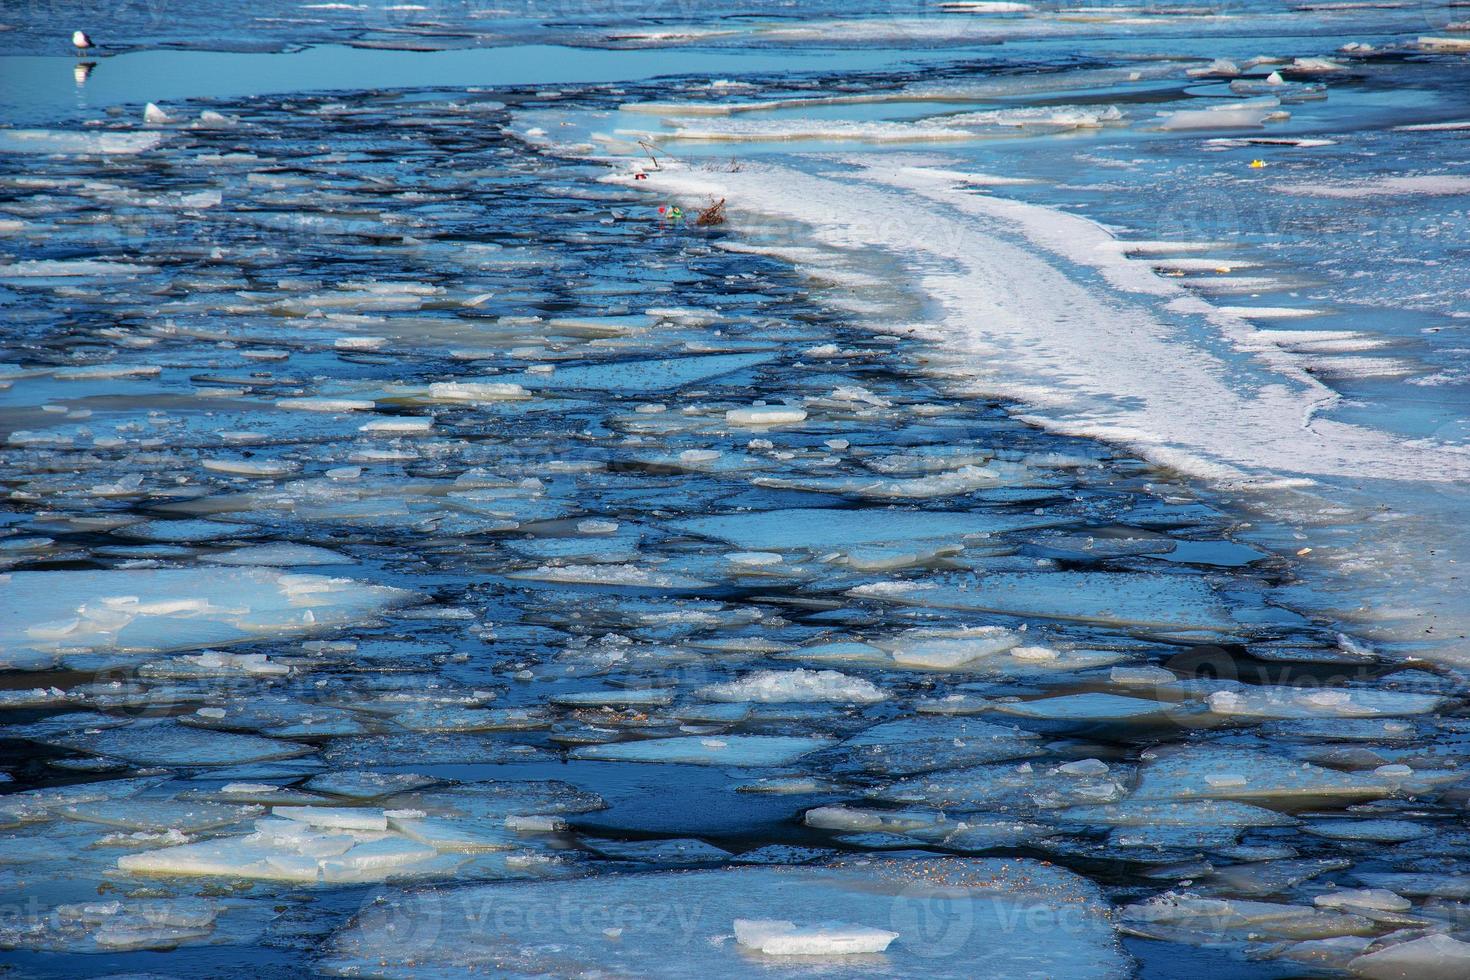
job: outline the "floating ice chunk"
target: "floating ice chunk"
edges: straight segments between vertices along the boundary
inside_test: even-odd
[[[413,417],[396,417],[392,418],[375,419],[360,426],[359,431],[372,434],[405,435],[428,433],[434,428],[433,418]]]
[[[993,709],[1008,715],[1029,719],[1087,724],[1106,722],[1135,724],[1164,721],[1177,715],[1181,708],[1174,704],[1101,692],[1092,692],[1026,701],[1010,701],[996,702]]]
[[[1227,689],[1210,694],[1207,699],[1212,712],[1226,716],[1283,719],[1323,717],[1369,717],[1381,715],[1414,715],[1434,712],[1445,702],[1438,696],[1385,690],[1353,689],[1291,688],[1246,685],[1235,685]]]
[[[910,581],[874,584],[853,589],[854,595],[911,605],[928,606],[1131,626],[1200,630],[1226,628],[1238,625],[1223,602],[1204,581],[1192,576],[1093,572],[1019,573],[986,574],[975,585],[953,586],[934,581]]]
[[[1232,937],[1259,941],[1273,939],[1311,939],[1368,932],[1373,928],[1371,921],[1360,916],[1306,906],[1232,899],[1207,898],[1170,892],[1124,908],[1121,912],[1121,920],[1136,934],[1199,944],[1217,943]]]
[[[339,857],[320,862],[324,878],[328,881],[360,880],[363,876],[375,881],[383,872],[426,861],[438,857],[438,850],[421,842],[389,837],[357,844]]]
[[[732,856],[730,852],[698,839],[667,839],[652,841],[598,841],[590,844],[601,854],[609,857],[652,864],[699,864],[728,861]]]
[[[299,470],[299,464],[288,460],[250,459],[208,459],[201,462],[203,468],[210,471],[235,475],[261,477],[275,477],[288,475]]]
[[[709,587],[711,583],[694,577],[642,567],[637,565],[609,563],[582,565],[548,566],[508,573],[506,577],[517,580],[615,587],[665,590],[672,589],[697,589]]]
[[[1374,980],[1460,980],[1470,974],[1470,944],[1446,935],[1430,935],[1387,947],[1352,960],[1346,965],[1354,975]],[[1466,42],[1463,49],[1470,52],[1470,42]]]
[[[739,353],[735,354],[716,354],[660,360],[619,361],[610,363],[560,367],[554,374],[516,376],[515,381],[533,390],[587,390],[634,394],[670,391],[772,361],[777,355],[770,353]]]
[[[1011,0],[950,0],[937,5],[944,11],[960,13],[1017,13],[1030,11],[1035,9],[1033,4]]]
[[[1336,840],[1365,841],[1395,844],[1427,837],[1433,832],[1430,828],[1405,820],[1354,820],[1315,821],[1306,825],[1304,830],[1317,836]]]
[[[201,555],[201,560],[214,564],[268,567],[295,567],[354,563],[352,559],[338,552],[315,546],[279,542],[265,545],[249,546],[218,554]]]
[[[886,699],[886,693],[868,681],[830,670],[820,671],[798,669],[789,671],[766,670],[747,675],[737,680],[705,686],[695,693],[708,700],[727,702],[749,701],[769,703],[802,702],[873,703]]]
[[[483,853],[511,850],[523,845],[515,836],[512,829],[491,819],[458,817],[411,817],[394,815],[388,818],[392,829],[410,839],[440,851],[463,853]]]
[[[1247,128],[1260,128],[1271,115],[1272,110],[1257,108],[1236,108],[1238,109],[1184,110],[1173,112],[1162,121],[1161,128],[1169,131]]]
[[[1062,819],[1082,823],[1127,827],[1267,827],[1292,826],[1297,822],[1290,817],[1262,807],[1227,801],[1186,802],[1182,803],[1128,801],[1104,806],[1080,806],[1067,809],[1060,815]]]
[[[1134,800],[1207,799],[1254,801],[1265,804],[1378,798],[1389,795],[1392,787],[1384,781],[1336,771],[1265,753],[1239,749],[1193,746],[1154,751],[1155,756],[1143,767]]]
[[[569,707],[628,706],[661,706],[671,704],[674,699],[674,691],[666,689],[649,689],[647,690],[613,690],[566,693],[552,696],[548,699],[551,703]]]
[[[886,959],[828,963],[831,970],[912,976],[940,969],[975,977],[1067,977],[1073,980],[1119,980],[1132,970],[1106,918],[1107,907],[1090,881],[1062,869],[1026,859],[991,860],[953,858],[901,860],[865,859],[824,867],[747,866],[709,871],[651,872],[610,876],[593,890],[583,882],[498,882],[492,887],[389,896],[383,906],[370,907],[335,937],[323,967],[333,974],[414,972],[442,976],[503,972],[508,962],[523,974],[651,976],[669,973],[669,949],[682,950],[678,973],[732,977],[771,972],[749,959],[754,950],[728,939],[735,919],[813,924],[815,908],[825,920],[863,924],[899,938],[880,954]],[[566,931],[562,921],[606,921],[606,908],[675,908],[682,914],[625,918],[620,942],[611,942],[601,929]],[[476,912],[487,907],[518,909],[518,929],[486,930]],[[923,931],[939,902],[964,928],[947,928],[925,943]]]
[[[749,408],[728,410],[725,414],[725,421],[732,425],[746,427],[769,427],[796,424],[806,420],[808,414],[804,409],[781,406],[758,406]]]
[[[770,955],[783,956],[833,956],[883,952],[900,934],[877,928],[828,922],[812,926],[797,926],[793,921],[736,919],[732,925],[739,945]]]
[[[58,812],[70,819],[139,831],[158,831],[173,830],[189,833],[229,826],[264,813],[261,807],[150,799],[133,799],[78,803],[62,807]]]
[[[974,139],[973,130],[921,121],[893,122],[841,119],[793,118],[762,120],[737,119],[717,120],[671,119],[665,121],[675,127],[670,133],[661,133],[662,138],[698,141],[745,141],[816,140],[828,141],[857,140],[873,142],[948,141]],[[620,135],[639,136],[646,134],[632,130],[618,130]]]
[[[146,569],[19,572],[11,574],[0,594],[0,660],[21,653],[45,655],[110,650],[145,652],[217,645],[267,637],[308,633],[368,618],[382,610],[407,603],[413,596],[397,589],[359,584],[350,580],[251,568]]]
[[[1057,518],[980,512],[915,511],[877,508],[840,509],[798,508],[683,519],[669,523],[672,527],[692,534],[718,539],[745,550],[778,551],[790,549],[827,550],[888,542],[902,542],[911,546],[916,540],[946,539],[956,541],[968,535],[979,535],[1058,524]]]
[[[530,392],[520,384],[501,382],[442,382],[430,384],[428,391],[429,397],[434,400],[456,402],[489,402],[525,400],[531,397]]]
[[[1420,49],[1425,51],[1445,53],[1470,53],[1470,39],[1438,36],[1422,36],[1417,39],[1417,44]]]
[[[145,152],[160,145],[164,138],[162,134],[146,132],[70,132],[28,129],[0,129],[0,147],[12,152],[76,155],[127,155]]]
[[[140,721],[123,726],[99,730],[88,728],[72,733],[35,738],[40,742],[104,757],[120,758],[139,765],[158,765],[176,767],[213,767],[292,758],[311,753],[312,747],[298,743],[249,735],[202,730],[164,721]]]
[[[135,950],[170,950],[182,945],[213,939],[215,921],[221,910],[216,904],[198,899],[154,899],[116,901],[94,901],[58,906],[46,913],[38,909],[25,916],[0,924],[0,947],[70,952],[117,952]]]
[[[742,735],[733,735],[714,738],[683,736],[586,746],[573,749],[570,754],[573,759],[750,767],[762,767],[786,765],[807,754],[832,744],[832,740],[817,737]]]
[[[217,651],[209,651],[196,656],[184,656],[162,661],[152,661],[139,667],[140,677],[221,677],[238,676],[261,677],[282,677],[292,674],[292,668],[286,664],[273,661],[265,654],[234,654]]]
[[[512,815],[505,818],[505,828],[518,833],[553,833],[567,830],[567,822],[559,817],[533,814],[531,815]]]
[[[1207,67],[1189,69],[1188,74],[1193,77],[1233,77],[1241,74],[1241,68],[1234,62],[1228,59],[1217,58]]]
[[[1412,908],[1412,903],[1407,899],[1389,890],[1376,888],[1362,889],[1343,889],[1334,890],[1314,897],[1314,904],[1320,907],[1331,908],[1367,909],[1387,911],[1404,911]]]
[[[933,774],[897,782],[869,791],[872,798],[942,809],[998,809],[1012,811],[1029,811],[1039,806],[1048,808],[1116,803],[1126,795],[1125,785],[1131,775],[1126,767],[1118,766],[1103,776],[1075,775],[1026,763],[1019,765],[989,765]]]
[[[377,407],[373,400],[320,397],[294,397],[276,400],[275,405],[279,409],[333,413],[343,413],[357,411],[372,411]]]
[[[839,748],[845,752],[848,765],[870,772],[888,775],[904,775],[1021,758],[1040,754],[1036,734],[966,718],[908,718],[883,723],[863,731],[845,741]]]
[[[151,125],[162,125],[171,123],[175,120],[166,113],[163,109],[153,102],[146,103],[144,114],[144,122]]]
[[[362,770],[352,770],[315,775],[304,784],[303,788],[315,792],[361,799],[370,799],[420,789],[438,782],[435,778],[411,773],[390,773]]]
[[[0,265],[0,278],[110,277],[129,277],[158,271],[156,266],[99,259],[67,259],[63,260],[26,260]],[[155,376],[161,373],[161,367],[142,365],[93,365],[85,367],[59,369],[52,376],[61,380],[89,380],[108,377]]]
[[[511,744],[490,736],[467,734],[439,733],[428,735],[418,732],[412,732],[347,739],[335,739],[323,749],[323,757],[329,764],[353,766],[406,766],[500,764],[544,761],[550,757],[547,752],[534,746]]]

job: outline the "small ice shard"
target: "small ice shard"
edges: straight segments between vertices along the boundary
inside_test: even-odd
[[[144,116],[145,123],[152,125],[161,125],[168,124],[174,121],[163,109],[153,102],[150,102],[145,105]]]
[[[710,700],[724,702],[740,702],[749,701],[769,703],[802,702],[872,703],[886,699],[886,693],[868,681],[831,670],[819,671],[797,669],[789,671],[769,670],[755,672],[737,680],[705,686],[696,692],[697,696]]]
[[[732,925],[739,945],[770,955],[785,956],[822,956],[881,953],[898,937],[898,933],[871,927],[829,922],[811,926],[797,926],[793,921],[736,919]]]

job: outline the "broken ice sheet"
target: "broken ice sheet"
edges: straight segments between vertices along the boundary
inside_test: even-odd
[[[89,728],[33,739],[39,742],[88,754],[118,758],[143,766],[204,767],[230,766],[245,763],[292,758],[312,753],[312,746],[251,735],[193,729],[165,719],[146,719],[100,730]]]
[[[765,670],[746,675],[736,680],[704,686],[695,692],[698,697],[719,702],[823,702],[867,704],[885,700],[888,694],[867,680],[846,675],[836,671],[812,671],[800,669],[788,671]]]
[[[1243,749],[1199,745],[1167,747],[1151,750],[1145,756],[1133,800],[1234,800],[1284,808],[1382,798],[1392,794],[1392,785],[1385,780],[1341,772],[1267,753]]]
[[[304,634],[370,619],[376,614],[414,600],[411,592],[344,579],[250,568],[147,569],[16,572],[3,576],[0,600],[0,662],[15,667],[39,667],[66,653],[108,651],[147,652],[185,649]]]
[[[1427,714],[1441,707],[1447,699],[1433,695],[1384,690],[1310,687],[1302,688],[1259,686],[1231,683],[1208,695],[1206,699],[1211,713],[1236,718],[1288,719],[1341,718]]]
[[[730,852],[698,839],[665,839],[667,840],[633,841],[589,840],[583,842],[605,857],[656,865],[688,865],[720,863],[730,860],[732,856]]]
[[[1231,615],[1231,610],[1205,581],[1193,576],[1092,572],[987,573],[972,584],[943,580],[897,581],[861,586],[852,591],[852,595],[908,605],[975,611],[1105,624],[1125,627],[1215,631],[1237,629],[1241,624]]]
[[[105,899],[57,906],[40,915],[10,918],[0,926],[0,947],[63,952],[118,952],[130,950],[167,950],[203,942],[238,942],[250,937],[237,923],[227,934],[216,936],[216,921],[226,909],[221,903],[195,898],[151,898],[147,899]],[[241,913],[241,903],[236,902],[230,912]],[[262,923],[258,917],[254,923],[257,933]]]
[[[670,522],[671,527],[698,536],[714,538],[748,551],[823,550],[845,549],[857,545],[904,542],[910,545],[917,541],[939,539],[956,542],[968,535],[988,535],[1007,531],[1053,525],[1066,519],[1033,515],[1017,515],[980,511],[966,512],[909,511],[878,508],[842,509],[806,508],[688,518]]]
[[[190,833],[227,827],[264,813],[260,807],[179,801],[145,797],[126,800],[98,801],[72,804],[59,808],[57,812],[68,819],[132,830],[155,831],[172,831]]]
[[[542,374],[528,373],[496,379],[514,381],[532,390],[594,390],[632,394],[669,391],[774,361],[778,355],[772,352],[754,352],[707,355],[655,360],[623,361],[556,368],[554,372]]]
[[[1039,739],[1035,734],[967,718],[909,718],[886,722],[865,730],[841,743],[834,751],[842,753],[843,761],[839,768],[850,768],[875,774],[905,775],[1029,757],[1040,754]]]
[[[943,810],[982,810],[1024,814],[1043,809],[1114,803],[1126,798],[1132,775],[1131,767],[1123,765],[1111,766],[1094,759],[1090,765],[1032,763],[985,765],[963,769],[933,773],[895,782],[868,790],[868,797],[896,803],[922,805]]]
[[[1093,884],[1065,870],[1023,858],[1006,861],[956,858],[943,860],[850,860],[823,867],[774,868],[751,866],[709,871],[657,872],[615,876],[594,890],[578,883],[499,884],[493,888],[387,894],[336,935],[322,967],[335,975],[399,975],[411,969],[416,975],[445,978],[479,970],[522,974],[607,972],[622,975],[668,975],[673,961],[682,975],[695,972],[716,976],[766,976],[772,968],[793,969],[792,959],[746,949],[731,935],[736,920],[773,920],[803,928],[820,928],[825,921],[895,933],[883,954],[842,952],[829,948],[800,957],[830,975],[976,977],[1063,976],[1094,980],[1126,976],[1130,968],[1106,919],[1107,907]],[[938,901],[956,914],[937,930],[924,912]],[[522,909],[512,930],[495,924],[494,909]],[[634,909],[636,913],[609,919],[607,909]]]
[[[1103,692],[1091,692],[1021,701],[1013,699],[996,700],[991,709],[1004,715],[1040,724],[1048,728],[1065,728],[1103,724],[1132,725],[1160,725],[1180,723],[1191,715],[1190,705],[1130,697]]]
[[[550,753],[536,746],[519,744],[479,734],[410,733],[340,738],[331,740],[322,751],[322,759],[329,764],[383,767],[396,766],[467,765],[546,761],[552,758]]]
[[[1318,939],[1350,935],[1371,935],[1379,928],[1366,917],[1308,906],[1233,899],[1209,898],[1170,892],[1121,909],[1120,922],[1131,934],[1199,945],[1215,944],[1231,940]]]
[[[831,739],[794,736],[729,735],[725,736],[681,736],[583,746],[573,749],[570,754],[572,759],[748,767],[767,767],[788,765],[807,754],[832,744]]]

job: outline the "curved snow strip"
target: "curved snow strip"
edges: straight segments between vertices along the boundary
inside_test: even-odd
[[[1438,445],[1409,442],[1385,432],[1315,416],[1338,395],[1308,372],[1309,359],[1281,348],[1249,323],[1154,273],[1147,261],[1133,261],[1107,229],[1088,219],[1041,206],[991,197],[954,185],[952,174],[921,168],[886,169],[880,159],[870,170],[825,176],[777,166],[749,166],[736,174],[663,170],[636,181],[624,174],[607,179],[662,194],[725,197],[735,209],[808,224],[816,243],[837,248],[878,248],[890,253],[936,305],[936,331],[975,391],[1040,406],[1028,420],[1056,431],[1119,443],[1157,462],[1204,478],[1230,482],[1285,477],[1345,477],[1447,482],[1470,478],[1470,456]]]

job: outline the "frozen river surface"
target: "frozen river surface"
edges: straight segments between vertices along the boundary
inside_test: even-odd
[[[76,76],[34,10],[4,34],[0,171],[0,956],[26,976],[371,976],[926,975],[959,977],[1470,976],[1466,681],[1464,320],[1463,57],[1439,8],[1161,10],[965,4],[900,12],[744,9],[474,16],[467,9],[266,4],[226,35],[206,36],[208,5],[174,20],[113,15],[118,48]]]

